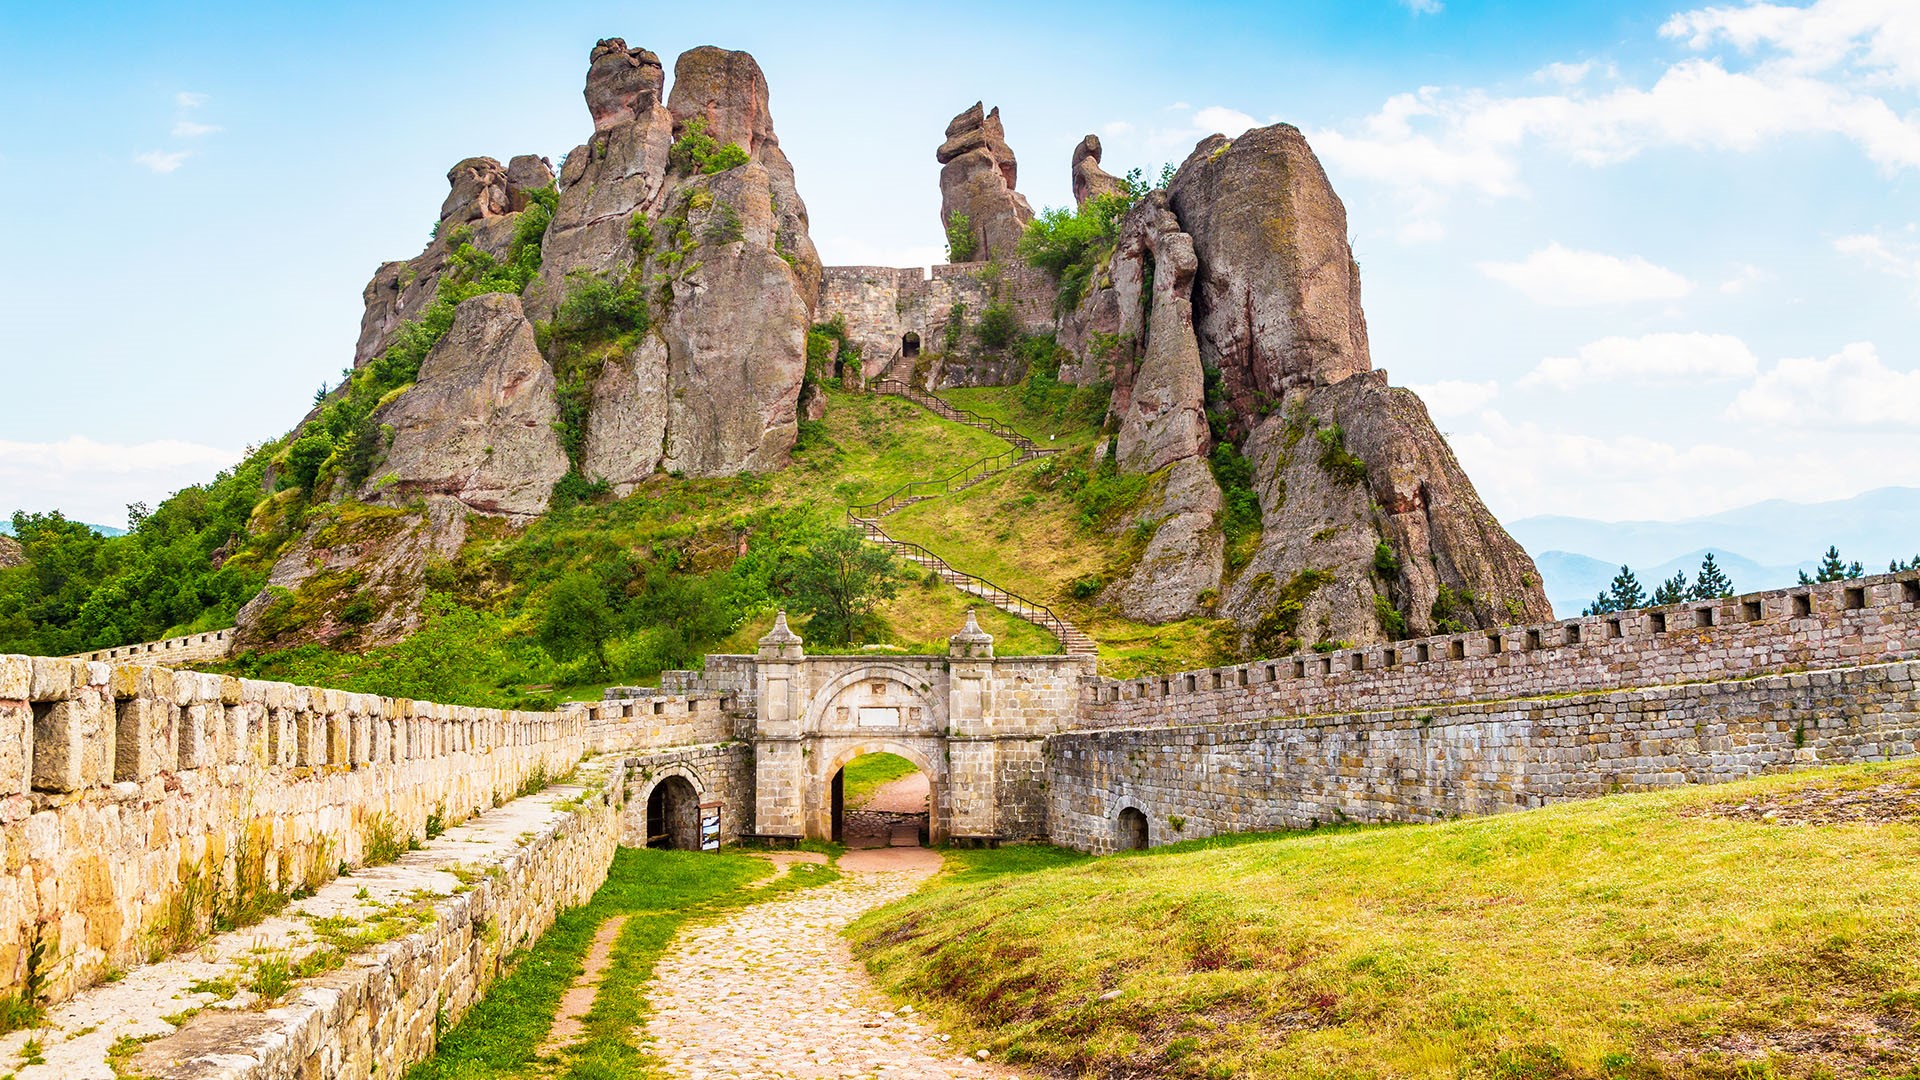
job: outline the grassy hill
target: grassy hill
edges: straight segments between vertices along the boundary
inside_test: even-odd
[[[471,515],[466,544],[453,559],[428,564],[424,626],[404,642],[361,640],[352,576],[321,574],[281,598],[269,615],[278,643],[272,650],[233,658],[222,669],[245,675],[459,703],[527,707],[596,694],[608,683],[649,683],[663,668],[694,666],[707,651],[751,651],[783,603],[791,561],[826,531],[843,525],[845,507],[878,499],[909,481],[937,478],[1008,447],[994,435],[941,419],[903,399],[828,389],[825,418],[805,424],[790,467],[774,473],[699,480],[661,475],[625,499],[565,503],[523,528]],[[263,478],[280,444],[269,444],[214,482],[169,498],[126,537],[107,538],[66,522],[34,523],[31,567],[0,570],[0,651],[71,652],[229,624],[240,605],[265,583],[267,569],[316,524],[323,544],[379,545],[409,508],[308,501],[302,489],[263,494]],[[1218,660],[1210,619],[1153,627],[1131,622],[1097,604],[1098,590],[1128,569],[1145,540],[1130,518],[1155,489],[1151,478],[1121,478],[1096,466],[1094,450],[1103,442],[1104,393],[1065,387],[1044,377],[1014,386],[948,392],[954,403],[1003,420],[1062,453],[1012,470],[964,492],[916,505],[886,520],[893,535],[925,545],[957,567],[1050,606],[1100,639],[1102,670],[1117,676],[1203,665]],[[849,649],[939,653],[975,600],[905,564],[899,594],[880,607],[881,628]],[[587,577],[604,600],[606,630],[590,650],[563,648],[541,634],[560,595]],[[1053,636],[1030,624],[979,606],[979,618],[1003,656],[1055,652]],[[316,642],[301,631],[326,613],[337,636]]]
[[[1032,850],[965,854],[966,871],[857,922],[851,933],[879,978],[1005,1059],[1079,1076],[1470,1077],[1918,1077],[1920,1065],[1920,764],[1848,768],[1653,794],[1626,795],[1456,823],[1222,838],[1089,861]]]

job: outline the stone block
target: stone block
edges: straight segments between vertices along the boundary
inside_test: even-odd
[[[174,710],[169,704],[150,697],[130,697],[117,703],[113,778],[117,781],[143,781],[174,766],[177,756],[172,717]]]
[[[0,655],[0,700],[26,700],[30,695],[33,667],[31,658],[21,655]]]
[[[85,662],[56,658],[32,657],[30,683],[27,697],[36,702],[49,702],[66,697],[76,685],[85,685]]]
[[[19,698],[0,697],[0,799],[25,794],[30,788],[30,765],[33,728],[33,710],[24,699],[24,686]]]
[[[83,689],[62,700],[35,704],[32,708],[33,720],[31,772],[33,790],[49,792],[74,792],[112,779],[114,717],[104,694]]]

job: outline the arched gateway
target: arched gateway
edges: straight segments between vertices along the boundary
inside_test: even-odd
[[[927,776],[930,789],[928,830],[930,842],[985,843],[1042,836],[1046,817],[1041,746],[1075,706],[1087,659],[1065,656],[1003,660],[993,657],[992,637],[981,630],[970,613],[965,628],[951,638],[948,656],[808,656],[782,614],[760,645],[754,666],[758,709],[754,739],[754,833],[766,839],[831,839],[834,819],[834,781],[848,762],[872,752],[894,753],[912,763]]]

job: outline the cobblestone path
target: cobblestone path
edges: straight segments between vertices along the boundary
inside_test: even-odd
[[[686,928],[656,966],[649,993],[651,1010],[646,1030],[654,1051],[676,1075],[692,1078],[974,1078],[1018,1076],[1011,1070],[966,1056],[967,1048],[947,1040],[905,1009],[898,1010],[873,987],[839,932],[862,912],[907,895],[940,867],[939,854],[918,847],[849,852],[841,861],[841,880],[742,909],[718,921]]]

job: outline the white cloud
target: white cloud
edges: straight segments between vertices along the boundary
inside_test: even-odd
[[[1701,512],[1703,494],[1712,500],[1715,509],[1767,496],[1767,491],[1743,483],[1754,472],[1755,458],[1741,448],[1710,444],[1685,447],[1636,435],[1593,436],[1527,421],[1513,422],[1497,411],[1486,411],[1477,430],[1448,437],[1477,488],[1498,513],[1507,516],[1560,512],[1607,519],[1678,518]],[[1730,476],[1740,481],[1734,503],[1718,501],[1726,496],[1713,485],[1728,486]]]
[[[208,94],[197,92],[181,91],[175,94],[175,100],[178,107],[183,108],[196,108],[204,106],[210,99]]]
[[[1492,401],[1499,393],[1498,381],[1473,382],[1457,380],[1444,380],[1436,383],[1413,385],[1409,387],[1421,398],[1432,414],[1439,416],[1458,416],[1474,413]]]
[[[1891,84],[1920,87],[1920,5],[1910,0],[1821,0],[1805,10],[1760,3],[1737,9],[1709,7],[1675,16],[1662,31],[1701,50],[1724,38],[1747,51],[1731,69],[1722,57],[1688,57],[1666,67],[1650,85],[1592,84],[1590,62],[1550,64],[1535,74],[1539,81],[1559,84],[1559,92],[1514,96],[1477,89],[1429,87],[1393,96],[1357,125],[1308,133],[1330,168],[1379,183],[1397,193],[1407,217],[1435,217],[1451,195],[1465,192],[1489,198],[1521,197],[1520,155],[1539,147],[1591,166],[1614,165],[1657,146],[1744,152],[1784,138],[1824,136],[1851,140],[1867,158],[1888,172],[1920,168],[1920,115],[1897,110],[1881,94]]]
[[[1912,486],[1920,477],[1911,455],[1912,431],[1866,431],[1842,440],[1829,432],[1759,424],[1732,427],[1723,437],[1690,444],[1628,434],[1591,435],[1567,430],[1563,423],[1512,422],[1495,410],[1488,410],[1466,431],[1449,432],[1448,439],[1489,507],[1503,519],[1539,514],[1568,514],[1605,520],[1680,519],[1774,498],[1817,501],[1882,486]]]
[[[1881,235],[1861,234],[1838,237],[1833,244],[1835,250],[1858,260],[1872,268],[1895,277],[1920,282],[1920,243],[1902,239],[1889,239]]]
[[[1656,333],[1634,338],[1611,336],[1582,346],[1574,356],[1548,357],[1518,381],[1519,386],[1567,389],[1583,385],[1625,382],[1639,384],[1748,378],[1758,372],[1759,360],[1742,340],[1731,335],[1696,333]]]
[[[156,173],[167,174],[177,171],[192,152],[187,150],[175,151],[162,151],[154,150],[136,154],[133,159],[137,163]]]
[[[1131,134],[1134,129],[1134,125],[1126,121],[1112,121],[1102,126],[1101,131],[1110,138],[1121,137]]]
[[[1203,108],[1196,112],[1193,119],[1197,130],[1203,135],[1217,133],[1235,137],[1260,124],[1251,116],[1238,110],[1216,105]]]
[[[33,511],[60,509],[72,518],[108,525],[123,524],[125,505],[138,500],[154,504],[178,489],[210,479],[217,470],[233,465],[242,456],[235,451],[175,440],[160,440],[135,444],[102,443],[81,435],[53,442],[20,442],[0,440],[0,516],[18,508]]]
[[[1744,7],[1711,7],[1674,15],[1660,28],[1663,36],[1684,40],[1692,49],[1706,49],[1722,39],[1748,54],[1763,50],[1774,52],[1781,67],[1814,73],[1844,66],[1893,84],[1920,88],[1920,7],[1907,0],[1817,0],[1805,7],[1753,2]]]
[[[224,129],[218,125],[202,124],[182,119],[175,122],[171,130],[171,134],[176,137],[189,138],[199,137],[219,132]]]
[[[1738,395],[1727,409],[1727,418],[1806,428],[1920,427],[1920,371],[1904,372],[1888,368],[1881,360],[1873,343],[1851,343],[1829,358],[1785,358]]]
[[[1416,16],[1438,14],[1444,10],[1443,0],[1400,0],[1400,2]]]
[[[1585,81],[1589,75],[1595,71],[1598,66],[1594,60],[1580,62],[1560,62],[1550,63],[1534,73],[1533,77],[1535,81],[1555,83],[1564,86],[1573,86]]]
[[[1755,265],[1742,263],[1737,265],[1731,275],[1718,286],[1718,292],[1727,295],[1735,295],[1743,293],[1753,285],[1765,280],[1768,276],[1765,272]]]
[[[1553,306],[1578,306],[1678,299],[1690,294],[1694,285],[1684,276],[1636,256],[1626,258],[1566,248],[1555,242],[1515,263],[1483,262],[1477,264],[1483,275],[1512,286],[1537,303]]]

